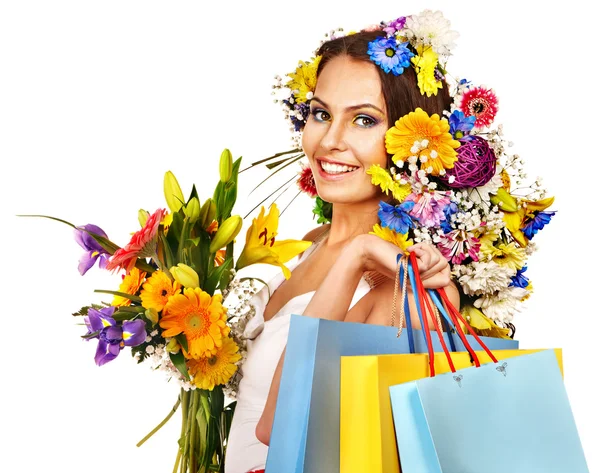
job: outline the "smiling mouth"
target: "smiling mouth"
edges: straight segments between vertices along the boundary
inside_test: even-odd
[[[319,164],[323,172],[329,175],[336,175],[347,174],[351,173],[355,171],[360,168],[357,166],[352,166],[336,164],[330,163],[325,161],[319,160]]]

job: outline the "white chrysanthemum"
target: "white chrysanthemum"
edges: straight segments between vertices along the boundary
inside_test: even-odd
[[[514,313],[518,311],[517,306],[520,302],[528,293],[527,289],[516,287],[506,287],[497,294],[484,296],[478,299],[474,302],[474,306],[482,311],[485,315],[493,320],[504,323],[508,323],[512,321]]]
[[[455,266],[455,273],[466,295],[490,295],[508,287],[515,272],[508,267],[499,265],[493,261],[485,262],[474,262],[464,266]]]
[[[454,41],[459,37],[458,32],[450,30],[450,23],[443,15],[441,11],[437,11],[425,10],[419,14],[407,17],[405,27],[403,33],[409,40],[413,46],[431,46],[434,51],[439,55],[447,56],[451,54],[451,49],[455,46]]]
[[[473,202],[477,204],[481,203],[482,201],[489,202],[489,198],[490,194],[495,194],[502,185],[502,179],[501,175],[502,167],[497,165],[495,175],[485,184],[476,188],[472,188],[468,189],[469,199]]]

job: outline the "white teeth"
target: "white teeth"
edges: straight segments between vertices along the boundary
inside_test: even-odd
[[[321,165],[324,170],[328,173],[333,174],[337,174],[347,172],[351,172],[359,168],[358,167],[343,165],[334,164],[321,161]]]

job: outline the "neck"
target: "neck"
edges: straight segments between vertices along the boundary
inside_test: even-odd
[[[348,204],[344,203],[333,203],[331,224],[326,244],[330,248],[342,246],[349,242],[353,238],[361,234],[369,233],[375,224],[379,223],[378,212],[380,199],[378,199],[355,203]]]

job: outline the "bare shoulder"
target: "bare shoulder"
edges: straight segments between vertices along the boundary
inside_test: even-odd
[[[315,228],[309,231],[301,240],[314,242],[316,240],[324,233],[330,228],[330,224],[326,224]],[[298,254],[299,259],[301,257],[303,253]]]

